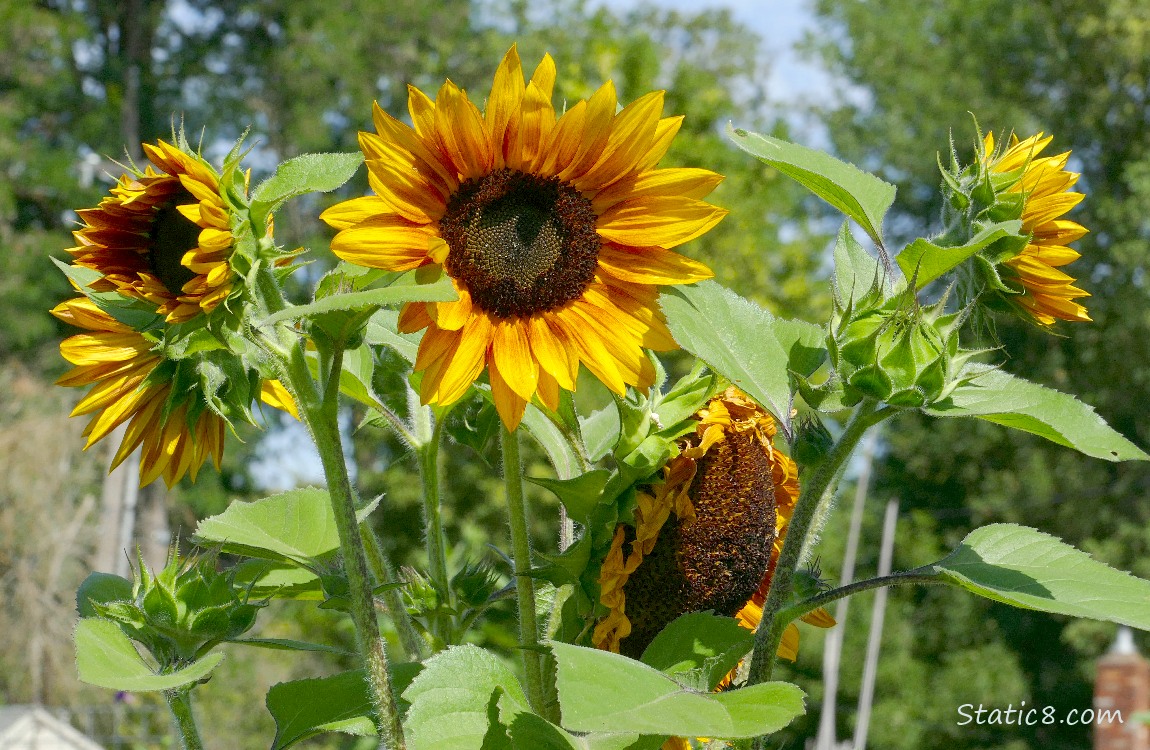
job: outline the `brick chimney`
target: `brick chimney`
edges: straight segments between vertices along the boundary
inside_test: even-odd
[[[1120,625],[1114,645],[1097,663],[1093,705],[1097,720],[1094,726],[1093,750],[1150,750],[1150,727],[1143,723],[1130,721],[1135,713],[1150,710],[1150,663],[1137,652],[1130,629]],[[1105,712],[1112,712],[1110,721],[1105,720]],[[1117,712],[1121,713],[1121,722],[1117,717]]]

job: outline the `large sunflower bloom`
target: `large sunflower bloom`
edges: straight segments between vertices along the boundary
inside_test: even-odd
[[[223,449],[226,421],[207,409],[202,399],[173,388],[175,366],[153,350],[154,344],[142,334],[112,318],[85,296],[61,303],[51,311],[58,319],[87,331],[63,340],[60,353],[74,367],[56,382],[65,386],[93,386],[73,410],[71,416],[93,414],[84,431],[87,449],[125,422],[129,425],[111,464],[114,469],[141,445],[140,482],[144,486],[162,475],[169,487],[189,473],[193,479],[209,456],[218,469]],[[261,399],[296,416],[294,401],[278,381],[262,381]]]
[[[514,430],[531,398],[557,409],[560,388],[574,390],[580,363],[616,393],[653,383],[654,369],[641,349],[668,350],[676,347],[656,303],[656,285],[689,283],[712,276],[709,268],[670,250],[710,230],[727,212],[701,201],[721,180],[719,175],[702,169],[655,169],[681,125],[681,117],[662,118],[663,92],[648,93],[617,113],[616,92],[611,82],[558,116],[551,102],[556,68],[547,55],[526,83],[514,46],[499,65],[483,114],[450,80],[441,87],[434,101],[412,86],[408,105],[414,128],[374,107],[375,133],[359,134],[374,195],[336,204],[321,217],[339,231],[331,245],[336,255],[352,263],[396,271],[439,265],[452,279],[460,299],[449,303],[409,303],[401,312],[399,326],[405,333],[425,329],[414,368],[423,373],[420,389],[424,403],[451,404],[487,369],[494,402],[505,425]]]
[[[1000,270],[1005,280],[1022,288],[1022,294],[1003,295],[1027,316],[1042,325],[1051,325],[1058,319],[1073,321],[1090,321],[1086,308],[1073,300],[1091,295],[1074,285],[1075,279],[1059,269],[1079,258],[1080,254],[1067,246],[1089,231],[1075,222],[1060,218],[1081,201],[1085,195],[1069,191],[1081,175],[1065,170],[1071,152],[1049,157],[1038,156],[1054,138],[1040,133],[1021,141],[1012,134],[1011,145],[999,154],[995,154],[993,134],[987,133],[983,146],[991,172],[1001,174],[1019,172],[1019,177],[1006,192],[1022,194],[1022,231],[1031,234],[1031,240],[1018,255],[1006,261]]]
[[[234,243],[230,227],[230,210],[221,190],[220,177],[199,158],[161,140],[156,145],[142,144],[151,164],[142,171],[123,175],[96,208],[77,211],[85,226],[73,233],[78,245],[70,250],[76,265],[97,271],[103,276],[90,285],[94,291],[113,291],[153,304],[169,323],[186,322],[217,307],[230,293],[234,277],[229,262]]]
[[[593,631],[594,646],[638,658],[657,633],[674,618],[686,612],[711,609],[720,614],[737,617],[746,628],[755,629],[798,494],[797,467],[791,459],[773,448],[776,427],[770,415],[735,388],[729,388],[697,413],[695,434],[681,444],[682,452],[665,466],[661,482],[638,492],[634,526],[620,523],[600,572],[601,602],[609,611]],[[790,627],[778,655],[794,660],[797,649],[797,629]],[[815,616],[808,620],[825,626],[829,617]]]

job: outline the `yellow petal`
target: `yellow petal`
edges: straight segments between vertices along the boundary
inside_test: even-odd
[[[414,333],[432,325],[433,321],[426,309],[426,303],[418,302],[404,304],[398,317],[397,330],[401,333]]]
[[[664,92],[656,91],[644,95],[627,106],[615,117],[607,144],[595,165],[574,181],[575,187],[584,191],[597,190],[631,174],[650,150],[663,106]]]
[[[409,163],[429,180],[436,183],[443,195],[450,195],[458,186],[458,180],[454,170],[445,163],[434,139],[428,140],[422,137],[413,129],[390,115],[375,104],[373,108],[373,122],[379,134],[378,138],[364,138],[365,134],[361,133],[360,140],[361,145],[366,143],[370,148],[379,153],[379,158],[399,158],[402,154],[406,154],[405,163]]]
[[[297,420],[300,419],[297,406],[291,395],[279,380],[264,380],[261,385],[260,398],[262,402],[287,413]]]
[[[488,370],[493,400],[502,422],[509,431],[515,431],[521,420],[526,407],[527,401],[516,394],[507,383],[492,358],[489,362]]]
[[[435,389],[435,402],[442,405],[450,404],[461,398],[480,375],[484,366],[489,343],[492,337],[490,320],[486,314],[480,313],[475,315],[469,320],[448,360],[439,370],[430,386]]]
[[[799,643],[799,631],[796,625],[791,622],[785,629],[779,646],[777,652],[777,656],[793,662],[797,660]]]
[[[633,283],[662,285],[689,283],[713,277],[713,272],[705,265],[680,254],[658,247],[626,247],[610,243],[604,243],[598,256],[599,269],[614,278]]]
[[[366,196],[342,202],[327,209],[320,215],[320,219],[335,229],[346,229],[381,214],[391,214],[392,212],[384,201],[376,196]]]
[[[496,72],[486,107],[485,120],[496,157],[496,168],[504,167],[506,150],[505,139],[509,129],[513,132],[518,126],[518,118],[525,87],[521,65],[516,46],[512,45],[506,54]]]
[[[445,197],[416,171],[397,164],[369,158],[366,162],[369,172],[369,183],[378,196],[383,201],[395,212],[413,222],[424,224],[437,220],[443,215],[446,205]]]
[[[473,310],[472,300],[468,291],[457,284],[453,284],[458,297],[457,301],[432,303],[430,313],[434,318],[437,326],[446,330],[459,330],[471,319]]]
[[[492,360],[497,367],[508,386],[524,401],[529,401],[535,393],[538,381],[539,367],[531,351],[527,333],[527,325],[516,319],[503,319],[494,324],[492,342]]]
[[[703,234],[716,225],[729,212],[698,200],[673,196],[653,196],[634,199],[615,205],[598,218],[597,231],[604,239],[622,244],[641,247],[658,246],[668,249],[682,244]]]
[[[639,197],[663,195],[702,199],[724,180],[721,175],[704,169],[672,168],[644,172],[621,180],[595,195],[592,202],[596,213],[600,214],[612,206],[626,200]]]
[[[563,180],[572,181],[582,175],[596,163],[611,134],[611,125],[615,115],[617,100],[615,89],[612,82],[608,81],[587,101],[587,109],[582,131],[569,136],[578,143],[576,154],[566,166],[560,164],[561,170],[557,175]],[[564,144],[555,142],[553,148],[565,148]]]
[[[558,412],[559,408],[559,385],[557,380],[545,371],[541,370],[539,374],[539,378],[537,390],[537,394],[540,401],[544,406],[554,412]]]
[[[821,607],[808,613],[801,618],[803,622],[822,628],[829,628],[834,627],[837,623],[833,616],[825,609]]]
[[[381,215],[339,232],[332,240],[331,247],[333,253],[349,262],[370,267],[396,271],[411,270],[425,263],[431,236],[420,226],[394,216]]]
[[[660,119],[656,127],[655,134],[652,145],[645,156],[641,159],[635,171],[641,172],[653,169],[666,154],[684,119],[683,115]]]
[[[551,318],[555,323],[556,331],[571,343],[578,355],[579,359],[601,382],[618,395],[625,395],[626,383],[618,365],[599,336],[588,330],[579,317],[573,315],[568,308]]]
[[[463,179],[479,177],[490,172],[494,163],[494,158],[487,132],[479,112],[467,98],[464,92],[448,80],[437,93],[434,116],[437,138],[456,169]]]
[[[580,139],[585,128],[588,111],[587,101],[580,100],[560,117],[552,132],[550,145],[546,150],[546,156],[539,168],[539,174],[546,176],[553,176],[572,162],[578,152],[581,145]]]
[[[507,152],[506,161],[508,167],[532,173],[537,171],[537,162],[546,158],[547,146],[550,140],[551,132],[555,125],[555,112],[548,95],[544,92],[533,81],[527,86],[523,101],[522,111],[514,144]]]
[[[528,317],[527,331],[533,356],[540,366],[543,373],[554,379],[560,387],[570,391],[574,389],[579,364],[577,355],[569,350],[569,343],[561,339],[543,316]]]

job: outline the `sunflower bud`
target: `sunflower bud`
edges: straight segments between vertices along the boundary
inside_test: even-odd
[[[193,661],[217,643],[234,639],[251,629],[263,602],[251,603],[245,591],[236,589],[233,572],[217,572],[215,554],[192,557],[184,560],[174,553],[172,558],[160,572],[153,576],[141,559],[130,597],[122,600],[90,603],[95,614],[118,623],[128,635],[146,647],[163,668]]]
[[[909,290],[870,308],[837,310],[828,344],[835,370],[845,387],[847,401],[854,403],[864,397],[902,407],[922,407],[941,399],[952,387],[956,366],[967,359],[959,350],[958,331],[963,317],[962,313],[943,315],[945,300],[927,308],[921,308]]]

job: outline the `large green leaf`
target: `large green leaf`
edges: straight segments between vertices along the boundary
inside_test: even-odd
[[[723,738],[748,738],[777,731],[805,712],[803,691],[796,686],[778,681],[719,693],[690,691],[657,669],[617,654],[552,641],[551,648],[558,664],[557,681],[563,725],[567,730],[583,732],[632,732],[651,735],[700,736]]]
[[[915,278],[915,288],[920,289],[959,265],[978,252],[999,240],[1008,237],[1017,237],[1021,230],[1021,221],[1013,220],[992,225],[983,229],[964,245],[950,247],[937,245],[924,238],[917,239],[898,254],[896,261],[907,279]]]
[[[883,217],[893,202],[896,192],[894,186],[828,154],[779,139],[729,127],[728,135],[740,148],[795,180],[860,225],[877,245],[882,245],[881,232]]]
[[[288,160],[279,165],[275,173],[256,187],[252,197],[252,212],[264,216],[289,198],[312,192],[330,192],[345,184],[354,174],[363,162],[363,155],[359,152],[347,153],[305,154]]]
[[[1075,449],[1087,455],[1112,461],[1131,460],[1147,460],[1150,456],[1106,424],[1093,408],[1071,396],[983,365],[975,365],[968,369],[968,374],[975,377],[972,381],[957,388],[948,398],[925,409],[926,413],[939,417],[973,416],[995,423],[1036,434],[1061,445]]]
[[[275,684],[268,691],[265,702],[276,724],[276,733],[271,750],[280,750],[300,741],[324,732],[337,731],[360,736],[376,735],[376,728],[372,720],[373,708],[364,670],[355,670],[321,678],[299,680]]]
[[[472,645],[451,647],[428,660],[423,670],[403,693],[403,698],[410,703],[405,722],[405,732],[409,750],[480,750],[492,724],[491,705],[501,723],[508,726],[516,714],[528,710],[528,704],[520,684],[507,666],[491,653]]]
[[[1150,631],[1150,582],[1109,567],[1054,537],[1031,528],[1009,524],[995,524],[972,531],[954,552],[930,568],[943,580],[988,598],[1023,608],[1119,623]]]
[[[825,355],[822,329],[811,324],[778,319],[762,308],[712,281],[705,281],[693,285],[673,287],[661,295],[660,302],[673,336],[682,347],[701,359],[772,413],[785,432],[789,433],[791,398],[788,371],[809,372],[815,369]]]
[[[671,676],[679,683],[687,687],[702,691],[712,690],[738,663],[750,651],[753,644],[753,633],[739,625],[735,619],[704,612],[683,614],[670,623],[656,636],[643,653],[641,661]]]
[[[335,518],[327,491],[315,488],[302,488],[252,502],[235,501],[221,514],[204,519],[198,525],[193,538],[199,544],[219,544],[224,551],[279,562],[291,562],[305,566],[337,549],[339,541]],[[356,514],[362,520],[375,508],[373,503]]]
[[[142,659],[132,642],[115,622],[97,618],[87,618],[79,620],[74,633],[77,669],[80,680],[86,683],[111,689],[138,692],[167,690],[189,685],[205,678],[221,663],[224,657],[222,653],[213,653],[171,673],[158,674]]]

